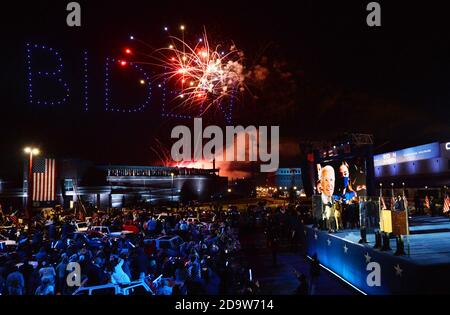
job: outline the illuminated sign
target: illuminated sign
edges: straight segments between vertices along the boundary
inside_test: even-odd
[[[436,143],[427,144],[401,150],[378,155],[374,155],[374,167],[380,166],[389,165],[400,163],[422,160],[434,158],[439,157],[440,155],[439,143],[435,142]],[[450,148],[450,143],[446,143],[446,149],[449,150]]]
[[[68,79],[62,52],[58,48],[40,44],[26,43],[26,84],[29,103],[40,108],[65,106],[74,103],[82,105],[83,111],[87,112],[91,110],[88,90],[92,85],[90,72],[92,67],[89,61],[89,54],[87,50],[82,51],[82,77],[81,84],[75,84]],[[182,119],[190,119],[195,116],[201,116],[205,109],[200,106],[193,113],[187,112],[185,107],[168,103],[168,98],[178,96],[179,91],[166,87],[167,79],[159,80],[157,86],[161,93],[151,93],[155,91],[152,78],[141,65],[122,59],[106,58],[104,84],[104,111],[118,113],[140,113],[149,108],[153,97],[160,97],[157,101],[161,106],[161,116]],[[118,87],[113,88],[113,67],[130,70],[115,74],[119,76],[132,72],[138,75],[140,86],[145,89],[143,99],[137,104],[132,105],[124,104],[117,104],[113,99],[113,93]],[[231,97],[226,101],[219,103],[217,107],[227,122],[231,124],[236,91],[232,91]],[[82,97],[81,102],[77,102],[73,99],[80,93]],[[74,91],[74,86],[79,86],[82,91]],[[125,49],[126,54],[130,54],[131,50]],[[93,90],[100,90],[98,86]]]
[[[449,151],[450,149],[450,142],[447,142],[445,145],[446,150]]]

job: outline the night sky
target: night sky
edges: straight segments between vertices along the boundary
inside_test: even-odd
[[[170,147],[168,139],[172,125],[191,123],[178,119],[168,119],[161,116],[161,106],[156,86],[150,106],[142,113],[109,113],[104,111],[104,86],[105,58],[122,58],[124,46],[145,53],[145,48],[127,40],[131,34],[154,46],[166,45],[167,41],[162,28],[167,26],[173,29],[184,23],[187,27],[186,36],[197,38],[205,25],[210,37],[216,40],[233,41],[245,54],[245,65],[250,72],[256,66],[267,68],[268,76],[264,81],[249,84],[250,93],[246,93],[234,107],[233,124],[279,125],[285,147],[295,147],[297,143],[307,140],[333,139],[345,132],[374,133],[377,151],[436,141],[450,141],[450,38],[445,9],[428,1],[418,6],[407,1],[379,1],[382,8],[382,27],[377,29],[366,26],[366,1],[299,1],[295,8],[289,1],[159,1],[97,1],[79,1],[82,8],[82,28],[69,28],[66,24],[66,1],[18,1],[6,10],[2,10],[1,29],[2,48],[0,54],[2,63],[0,117],[0,178],[18,175],[23,157],[22,148],[28,144],[36,144],[48,155],[59,157],[80,157],[102,163],[148,164],[159,162],[153,149],[158,141]],[[66,104],[58,106],[33,105],[28,102],[26,58],[26,43],[49,45],[60,53],[64,64],[63,78],[68,82],[71,96]],[[115,79],[113,85],[119,98],[132,100],[141,98],[142,91],[132,73],[121,74],[114,69]],[[88,51],[89,111],[83,109],[83,53]],[[224,124],[217,112],[208,117],[209,123]],[[285,160],[289,163],[299,157],[287,153]],[[33,66],[45,68],[45,61],[36,61]]]

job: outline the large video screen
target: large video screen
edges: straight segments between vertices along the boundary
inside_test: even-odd
[[[358,201],[358,197],[366,195],[366,164],[363,158],[353,158],[355,159],[340,160],[325,162],[317,164],[316,183],[316,193],[320,194],[324,197],[332,197],[336,200],[339,200],[346,204]]]

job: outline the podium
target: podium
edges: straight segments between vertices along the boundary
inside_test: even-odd
[[[381,230],[388,233],[392,233],[397,236],[402,235],[407,235],[410,233],[407,229],[407,211],[402,211],[382,210],[380,218],[380,226]]]

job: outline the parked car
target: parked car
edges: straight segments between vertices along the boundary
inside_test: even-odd
[[[149,238],[144,240],[144,243],[150,243],[155,240],[156,248],[158,250],[162,250],[166,251],[169,256],[177,256],[179,253],[179,246],[183,243],[184,243],[183,239],[179,236],[177,235],[173,235],[175,236],[162,236],[158,238]]]
[[[79,221],[75,223],[75,227],[77,232],[86,232],[88,229],[88,224],[87,222]]]
[[[119,241],[124,235],[126,241],[128,242],[128,246],[129,248],[133,248],[137,247],[142,239],[142,234],[138,234],[128,231],[123,231],[116,233],[112,233],[107,237],[109,242],[115,242]]]
[[[120,235],[121,232],[125,232],[122,229],[113,227],[111,226],[93,226],[88,230],[93,231],[94,231],[102,233],[104,235]]]
[[[81,287],[76,290],[72,295],[154,295],[155,293],[148,284],[144,281],[135,281],[130,283],[121,285],[115,284],[109,284],[97,286],[85,287]]]
[[[7,252],[11,252],[17,249],[17,242],[13,240],[8,239],[7,237],[1,234],[0,235],[0,252],[6,253]]]
[[[71,243],[76,242],[80,242],[88,247],[89,249],[96,250],[103,248],[104,244],[100,238],[94,237],[89,236],[86,232],[73,232],[68,235],[66,242],[67,242],[67,246],[71,245]],[[58,247],[59,244],[54,245]]]
[[[157,220],[164,221],[169,215],[169,214],[165,212],[161,212],[163,213],[158,214],[156,218]]]
[[[201,223],[199,219],[194,217],[189,217],[191,218],[187,218],[186,222],[189,224],[199,224]]]
[[[203,211],[200,215],[200,221],[208,223],[212,223],[215,222],[216,218],[216,214],[214,212],[210,211]]]

